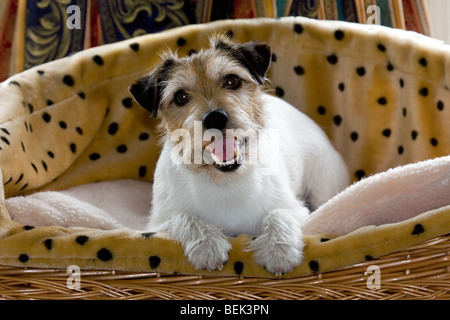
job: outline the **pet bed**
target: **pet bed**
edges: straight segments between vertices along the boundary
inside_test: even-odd
[[[450,202],[450,46],[415,33],[376,26],[288,17],[280,19],[231,20],[183,27],[83,51],[69,57],[38,66],[11,77],[0,85],[0,143],[2,186],[0,204],[0,296],[5,298],[110,299],[124,298],[133,299],[258,299],[449,298]],[[276,277],[254,262],[245,244],[251,239],[246,234],[229,239],[232,245],[228,261],[221,271],[195,270],[187,261],[180,246],[168,234],[153,233],[142,226],[149,206],[152,176],[159,150],[155,120],[133,100],[127,89],[129,84],[160,60],[158,53],[170,47],[183,56],[206,47],[210,35],[217,32],[226,33],[238,41],[262,40],[270,43],[273,53],[269,75],[272,92],[305,112],[323,128],[346,162],[353,180],[352,185],[318,209],[305,226],[305,254],[303,262],[291,273]],[[67,268],[74,265],[81,269],[81,288],[67,288]],[[381,277],[380,288],[369,287],[370,266],[378,266]]]

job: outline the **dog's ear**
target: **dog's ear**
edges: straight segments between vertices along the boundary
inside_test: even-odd
[[[138,78],[128,89],[138,104],[142,107],[150,112],[155,119],[160,105],[164,83],[167,79],[170,72],[175,64],[174,59],[167,59],[165,62],[149,73]]]
[[[265,43],[257,41],[253,41],[241,44],[230,43],[227,39],[220,38],[216,40],[215,49],[223,50],[231,54],[233,58],[234,58],[249,71],[252,76],[259,84],[263,85],[265,82],[265,76],[270,65],[271,59],[271,50],[269,45]]]
[[[271,50],[269,45],[265,43],[257,42],[253,41],[239,45],[236,51],[235,56],[241,64],[247,68],[252,76],[262,85],[264,84],[266,79],[265,76],[269,68],[271,60]]]

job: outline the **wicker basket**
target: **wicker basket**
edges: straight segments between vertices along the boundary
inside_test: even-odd
[[[67,285],[67,279],[71,276],[65,270],[28,268],[0,267],[0,299],[52,299],[56,300],[77,299],[97,300],[138,299],[154,299],[175,300],[196,299],[271,300],[288,299],[286,300],[371,299],[405,300],[410,299],[450,299],[450,234],[432,239],[409,249],[393,253],[373,261],[369,261],[336,271],[299,278],[275,280],[258,278],[190,276],[149,273],[102,271],[82,271],[79,290],[72,290]],[[367,268],[374,265],[379,267],[380,287],[376,289],[370,279],[371,273]]]

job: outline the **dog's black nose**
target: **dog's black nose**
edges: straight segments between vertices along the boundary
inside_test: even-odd
[[[222,110],[223,109],[218,109],[204,114],[202,119],[203,125],[206,129],[214,129],[223,130],[226,126],[228,118],[226,111]]]

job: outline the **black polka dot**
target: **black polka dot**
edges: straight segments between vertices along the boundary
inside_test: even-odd
[[[16,186],[22,179],[23,179],[24,175],[25,174],[21,173],[18,179],[15,183]]]
[[[334,54],[329,55],[327,56],[327,60],[329,63],[334,65],[335,64],[338,62],[338,57]]]
[[[29,225],[25,225],[24,224],[23,229],[27,231],[30,230],[34,229],[36,227]]]
[[[414,130],[411,132],[411,136],[413,140],[416,140],[418,136],[418,132]]]
[[[52,248],[53,240],[51,239],[47,239],[43,241],[44,246],[49,250],[53,249]]]
[[[423,228],[422,224],[416,224],[413,229],[412,234],[413,235],[418,235],[424,232],[424,226]]]
[[[320,238],[320,242],[327,242],[331,240],[328,238]]]
[[[77,133],[80,135],[84,134],[83,133],[83,129],[81,127],[77,127],[75,128]]]
[[[342,117],[340,115],[336,115],[333,119],[333,123],[334,121],[335,125],[340,126],[340,125],[342,122]]]
[[[117,152],[121,153],[125,153],[127,150],[127,146],[125,145],[120,145],[116,148]]]
[[[431,138],[430,141],[431,145],[435,147],[438,145],[438,140],[435,138]]]
[[[334,35],[337,40],[341,40],[343,39],[345,35],[343,31],[342,30],[338,30],[336,31],[335,31]]]
[[[403,146],[399,146],[398,149],[398,154],[401,155],[404,153],[404,147]]]
[[[131,98],[127,97],[126,99],[125,97],[122,101],[122,105],[126,108],[130,108],[131,107],[133,102]]]
[[[34,106],[30,103],[28,103],[28,107],[30,115],[32,112],[33,114],[34,108]]]
[[[97,55],[96,54],[93,58],[93,60],[97,65],[101,66],[105,63],[104,62],[101,56]]]
[[[343,92],[345,89],[345,84],[341,82],[338,86],[339,90]]]
[[[184,38],[181,37],[177,39],[177,45],[180,47],[184,46],[187,42]]]
[[[1,140],[7,144],[7,145],[11,145],[10,144],[9,140],[5,137],[1,137]]]
[[[377,47],[379,51],[384,52],[386,51],[386,47],[382,44],[378,44]]]
[[[400,87],[403,88],[404,88],[405,85],[404,80],[405,79],[401,78],[399,80]]]
[[[317,108],[317,112],[321,115],[324,115],[326,112],[326,108],[324,106],[320,106]]]
[[[357,132],[352,132],[350,136],[351,136],[351,140],[354,142],[355,142],[357,141],[359,136]]]
[[[393,71],[395,69],[394,65],[390,62],[388,62],[387,67],[388,72],[389,71]]]
[[[138,51],[139,49],[139,44],[137,43],[133,43],[128,46],[134,51]]]
[[[45,112],[44,112],[42,116],[43,120],[48,123],[49,122],[51,121],[51,115]]]
[[[442,101],[438,101],[437,105],[437,109],[440,111],[443,111],[444,109],[444,103]]]
[[[49,170],[48,169],[47,165],[45,161],[41,161],[41,163],[45,171]]]
[[[402,110],[403,117],[406,117],[407,115],[407,110],[408,109],[404,108]]]
[[[84,235],[80,235],[75,238],[75,240],[78,244],[83,245],[89,240],[89,237]]]
[[[294,24],[294,31],[299,34],[303,33],[304,29],[302,25],[298,23]]]
[[[77,147],[75,143],[72,143],[69,145],[71,152],[75,154],[77,150]]]
[[[146,166],[141,166],[139,169],[139,177],[145,177],[147,172],[147,170]]]
[[[316,260],[312,260],[309,262],[309,266],[312,272],[315,273],[319,272],[319,264]]]
[[[276,87],[275,89],[275,93],[278,97],[282,98],[280,97],[284,97],[285,94],[283,89],[280,87]]]
[[[428,96],[429,91],[428,88],[424,87],[419,90],[419,94],[424,97]]]
[[[38,173],[38,170],[35,164],[33,163],[31,163],[31,165],[35,172]]]
[[[366,177],[366,174],[364,170],[360,170],[356,171],[355,175],[358,180],[360,180]]]
[[[89,159],[94,161],[99,159],[101,157],[100,154],[96,153],[93,153],[89,155]]]
[[[41,76],[45,74],[46,73],[42,70],[37,70],[37,73]]]
[[[104,248],[101,248],[97,253],[97,258],[101,260],[106,262],[107,261],[111,260],[113,257],[112,253],[108,250]]]
[[[366,73],[366,71],[364,67],[358,67],[356,70],[357,74],[360,76],[364,76]]]
[[[10,135],[10,132],[5,128],[0,128],[0,130],[4,132],[5,134]]]
[[[29,260],[29,256],[26,254],[20,254],[19,256],[19,260],[20,262],[25,263]]]
[[[108,133],[111,135],[117,134],[115,133],[117,132],[119,127],[118,128],[118,123],[114,122],[110,124],[108,128]]]
[[[151,269],[156,269],[160,265],[161,259],[157,256],[150,256],[149,259],[149,261]]]
[[[77,93],[78,95],[81,99],[85,99],[86,96],[84,92],[81,91]]]
[[[234,263],[234,270],[236,274],[241,275],[243,271],[244,265],[241,261],[238,261]]]
[[[298,66],[294,67],[294,72],[298,75],[303,75],[305,72],[304,68],[301,66]]]
[[[425,67],[429,64],[428,63],[427,59],[423,57],[424,58],[419,59],[419,64]]]
[[[59,124],[60,128],[65,129],[67,128],[67,124],[63,121],[60,121]]]
[[[72,86],[76,83],[75,82],[73,78],[71,75],[65,75],[63,78],[63,83],[67,85],[68,86]]]
[[[371,261],[375,259],[370,255],[366,255],[365,258],[366,261]]]
[[[49,98],[46,102],[47,106],[50,106],[54,104],[55,103],[51,100]]]
[[[145,232],[140,234],[145,238],[151,238],[157,233],[153,232]]]
[[[390,137],[392,132],[391,133],[391,129],[386,129],[382,131],[382,135],[386,137]]]
[[[139,140],[144,141],[149,139],[149,134],[147,133],[141,133],[139,136]]]
[[[271,58],[271,62],[276,62],[277,61],[277,57],[275,53],[272,53]]]
[[[387,104],[387,98],[385,97],[381,97],[377,100],[378,104],[383,105],[383,106]]]
[[[54,153],[51,151],[47,151],[47,155],[51,158],[53,159],[54,157]]]
[[[227,37],[230,39],[234,38],[234,34],[232,30],[229,30],[227,33]]]

